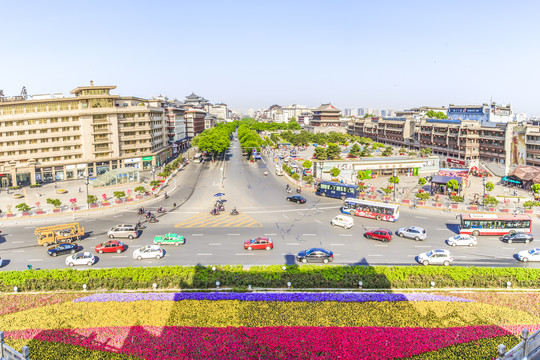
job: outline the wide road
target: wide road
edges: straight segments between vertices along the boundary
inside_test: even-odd
[[[443,241],[457,233],[457,214],[423,209],[413,210],[402,206],[399,222],[390,223],[356,217],[354,227],[348,230],[330,225],[330,220],[340,212],[341,200],[324,198],[305,191],[306,203],[302,205],[286,201],[285,178],[274,175],[272,160],[266,158],[255,163],[249,162],[242,156],[238,141],[234,141],[224,160],[206,161],[200,164],[191,164],[179,172],[176,178],[177,189],[168,188],[170,199],[164,200],[161,196],[146,207],[153,210],[162,205],[169,211],[175,201],[178,208],[159,217],[159,223],[149,224],[137,240],[119,239],[130,247],[122,254],[97,254],[98,261],[93,267],[154,266],[167,265],[210,265],[231,264],[250,265],[295,264],[294,256],[298,251],[313,247],[323,247],[334,251],[336,264],[387,265],[418,265],[415,259],[418,254],[436,248],[450,249],[454,257],[454,266],[502,266],[539,268],[540,263],[521,263],[514,258],[518,251],[532,248],[536,244],[506,244],[494,237],[480,237],[477,247],[449,247]],[[15,225],[5,222],[0,239],[0,255],[3,261],[2,270],[23,270],[31,263],[35,269],[65,268],[65,255],[53,258],[46,255],[46,249],[37,245],[34,233],[35,226],[72,222],[71,216],[28,220]],[[95,254],[94,247],[107,239],[106,231],[115,224],[133,224],[140,218],[134,209],[85,216],[77,219],[85,228],[88,236],[77,243],[85,250]],[[186,244],[178,247],[165,245],[166,256],[159,260],[133,260],[132,255],[134,249],[152,243],[153,236],[173,231],[188,238]],[[393,240],[386,244],[362,237],[365,230],[381,227],[394,231],[401,227],[413,225],[424,227],[428,235],[427,240],[418,242],[394,236]],[[272,251],[259,250],[251,252],[243,249],[243,241],[258,236],[269,236],[274,242],[275,247]],[[226,212],[216,216],[209,215],[220,191],[224,193]],[[235,206],[241,214],[233,217],[228,212]],[[538,225],[534,222],[533,233],[537,233]]]

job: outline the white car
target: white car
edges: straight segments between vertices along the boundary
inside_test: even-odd
[[[338,215],[332,219],[331,224],[334,226],[340,226],[346,229],[350,229],[353,226],[354,222],[352,217],[344,215]]]
[[[92,266],[95,262],[95,256],[88,252],[83,252],[77,254],[68,256],[65,260],[65,264],[69,266],[80,265],[85,265]]]
[[[427,236],[425,231],[423,228],[415,226],[410,226],[412,227],[404,228],[400,228],[396,233],[399,237],[403,237],[413,239],[417,241],[421,240],[425,240]]]
[[[520,251],[517,255],[519,260],[524,262],[533,261],[540,261],[540,248],[532,248],[534,249]]]
[[[432,250],[426,253],[421,253],[423,254],[418,255],[418,262],[425,266],[435,264],[441,264],[445,266],[449,266],[453,262],[453,258],[451,254],[448,250],[436,249],[437,250]]]
[[[464,234],[466,235],[459,235],[451,237],[446,241],[448,245],[453,246],[468,246],[472,247],[477,245],[477,238],[474,236]]]
[[[144,258],[152,258],[159,259],[163,257],[164,256],[164,252],[162,248],[158,245],[148,245],[141,248],[137,249],[133,252],[133,258],[138,260],[142,260]]]

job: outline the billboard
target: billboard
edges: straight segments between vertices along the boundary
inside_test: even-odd
[[[511,147],[511,165],[524,165],[525,163],[526,152],[525,137],[525,132],[518,131],[514,131],[512,138]]]

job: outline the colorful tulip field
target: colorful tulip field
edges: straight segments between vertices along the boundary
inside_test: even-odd
[[[497,354],[497,346],[503,342],[509,349],[519,342],[518,336],[525,326],[532,332],[540,329],[540,293],[473,292],[415,293],[237,293],[225,292],[203,293],[188,292],[184,293],[103,293],[17,294],[0,296],[0,330],[4,331],[7,343],[16,349],[28,344],[32,359],[147,359],[152,360],[199,359],[494,359]]]

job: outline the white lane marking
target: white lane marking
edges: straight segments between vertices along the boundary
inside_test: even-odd
[[[381,257],[384,255],[380,254],[370,254],[366,256],[371,257],[375,256],[377,257]]]
[[[354,235],[350,234],[341,234],[338,236],[347,237],[351,237]]]
[[[298,243],[286,243],[286,245],[301,245]]]
[[[123,216],[123,214],[120,214],[116,215],[111,216],[114,218]]]
[[[113,255],[110,257],[119,258],[125,258],[128,256],[126,255]]]
[[[241,234],[226,234],[229,236],[238,236]]]
[[[322,221],[315,219],[313,220],[318,223],[324,223]]]
[[[97,238],[95,237],[91,237],[87,238],[87,240],[94,240]]]
[[[262,235],[266,236],[273,236],[277,234],[274,233],[266,233]]]
[[[441,231],[446,231],[449,229],[443,228],[437,228],[434,230]]]
[[[244,253],[240,254],[238,253],[234,255],[241,256],[251,256],[255,254],[251,253]]]
[[[428,246],[424,245],[425,246],[420,245],[416,245],[413,247],[418,248],[428,248],[432,246]]]
[[[28,262],[42,261],[44,259],[29,259]]]
[[[500,249],[507,250],[514,250],[517,248],[511,248],[505,247],[507,248],[503,247]]]
[[[89,222],[93,222],[97,220],[95,219],[89,219],[85,221]]]
[[[209,243],[209,246],[220,246],[223,244],[219,243]]]
[[[200,212],[187,212],[175,211],[175,213],[186,214],[197,214]]]
[[[427,217],[419,216],[415,216],[415,218],[422,219],[429,219]]]
[[[345,244],[337,243],[333,243],[329,245],[333,246],[345,246]]]
[[[386,247],[389,245],[377,244],[373,246],[377,247]]]
[[[418,255],[406,255],[409,257],[415,257]]]
[[[191,236],[203,236],[203,234],[191,234]]]
[[[10,236],[14,236],[11,234],[7,234],[2,236],[7,236],[5,237]]]
[[[17,253],[21,253],[25,251],[23,250],[13,250],[12,252]]]
[[[31,229],[36,227],[33,226],[29,226],[31,227],[24,227],[24,229]]]
[[[298,214],[301,216],[305,215],[304,214],[300,212],[297,211],[297,215]]]
[[[316,234],[302,234],[302,236],[316,236]]]
[[[198,253],[195,255],[200,256],[212,256],[212,254],[210,253]]]
[[[283,214],[282,215],[282,216],[288,219],[289,217]]]
[[[12,241],[14,242],[10,242],[14,244],[22,243],[25,241]]]

